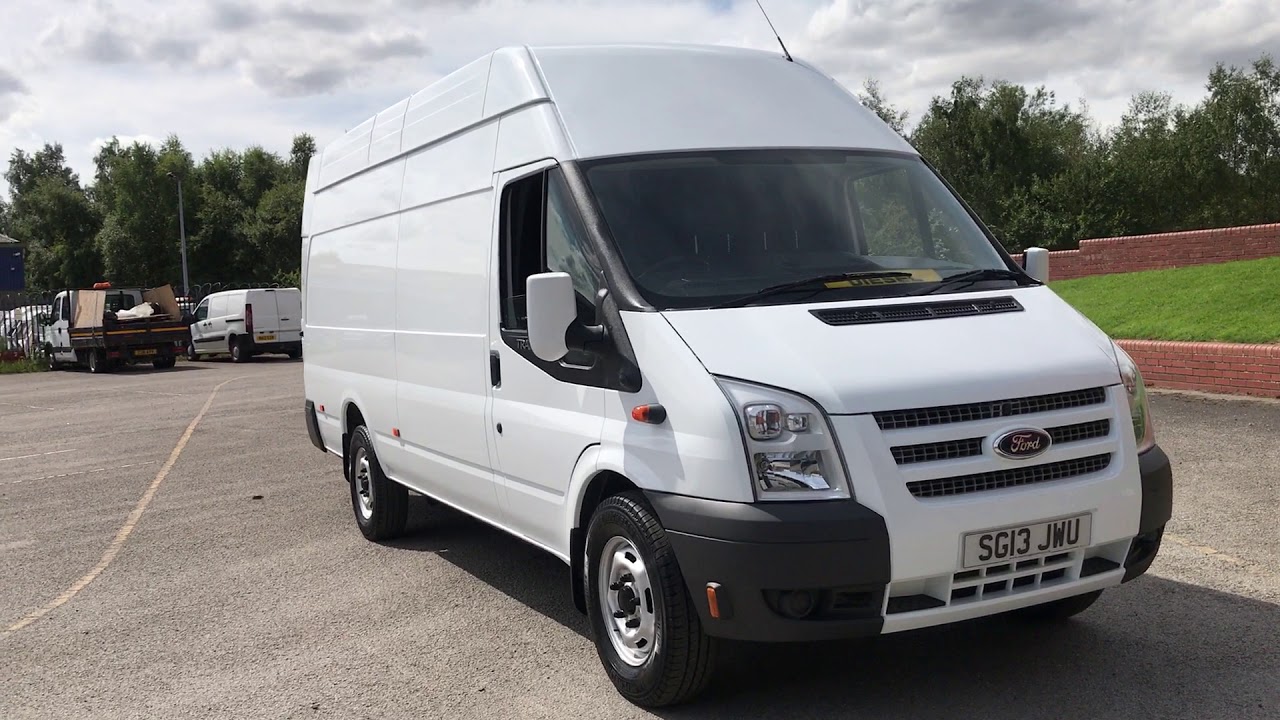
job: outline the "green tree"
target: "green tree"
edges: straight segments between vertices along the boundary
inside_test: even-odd
[[[196,194],[187,192],[187,179],[194,175],[192,159],[175,136],[170,136],[158,149],[137,141],[125,148],[115,138],[103,147],[95,159],[97,171],[93,195],[104,215],[104,226],[97,239],[107,277],[115,282],[148,285],[179,281],[181,261],[175,179],[184,179],[185,212],[188,219],[199,216],[198,204],[190,201]],[[189,223],[187,231],[199,230]]]
[[[91,283],[101,275],[101,260],[93,241],[101,223],[99,215],[79,182],[78,176],[67,166],[62,146],[47,144],[30,156],[21,150],[13,152],[4,178],[10,185],[13,200],[3,211],[0,227],[6,234],[25,242],[27,285],[36,288],[76,287]]]

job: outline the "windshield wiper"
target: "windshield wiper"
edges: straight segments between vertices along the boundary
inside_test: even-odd
[[[817,276],[766,287],[756,292],[711,306],[711,309],[717,309],[741,307],[768,297],[810,287],[810,286],[855,279],[906,278],[913,277],[912,273],[900,271],[867,271],[865,272],[850,272]]]
[[[984,268],[958,273],[944,278],[934,285],[924,290],[909,294],[914,295],[925,295],[935,293],[945,288],[954,288],[955,284],[967,285],[979,282],[993,280],[1009,280],[1016,281],[1020,284],[1042,284],[1025,274],[1005,269]]]

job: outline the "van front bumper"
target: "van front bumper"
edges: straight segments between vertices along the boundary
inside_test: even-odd
[[[876,635],[881,633],[883,596],[890,577],[889,537],[883,517],[854,501],[763,503],[734,503],[649,492],[647,496],[664,526],[705,630],[711,636],[752,641],[803,641]],[[707,597],[708,584],[715,585],[719,617],[713,619]]]
[[[733,503],[652,492],[645,492],[667,534],[705,632],[712,636],[740,640],[773,642],[829,640],[870,636],[893,630],[940,624],[988,615],[1127,582],[1147,572],[1158,553],[1164,528],[1172,512],[1172,477],[1169,460],[1159,446],[1139,455],[1143,499],[1137,534],[1123,563],[1110,573],[1055,588],[968,606],[947,606],[943,601],[922,608],[898,607],[893,629],[884,626],[885,593],[891,581],[890,540],[883,517],[855,501]],[[712,617],[706,588],[714,586],[720,617]]]

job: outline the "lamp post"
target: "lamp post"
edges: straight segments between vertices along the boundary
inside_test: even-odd
[[[183,293],[185,297],[190,298],[187,258],[187,252],[185,230],[185,225],[181,179],[172,172],[168,172],[167,176],[176,181],[177,185],[178,201],[178,206],[180,226]]]

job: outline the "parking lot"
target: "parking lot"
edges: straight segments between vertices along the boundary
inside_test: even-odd
[[[363,540],[354,524],[339,461],[312,448],[302,422],[301,363],[267,357],[242,365],[219,360],[93,376],[81,371],[0,378],[0,718],[228,717],[243,718],[575,717],[617,719],[650,715],[620,700],[600,669],[586,626],[568,596],[568,570],[557,560],[488,527],[414,498],[410,537],[382,547]],[[1158,439],[1175,462],[1175,509],[1162,554],[1146,578],[1106,593],[1095,607],[1064,626],[1035,628],[1003,618],[864,641],[813,646],[729,646],[713,687],[698,704],[662,712],[663,717],[1034,718],[1277,718],[1280,706],[1280,403],[1158,393],[1153,400]]]

